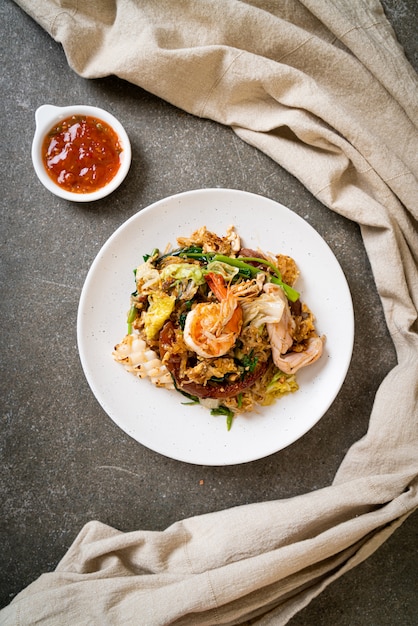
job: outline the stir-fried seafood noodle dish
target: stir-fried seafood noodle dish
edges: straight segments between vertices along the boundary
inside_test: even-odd
[[[200,403],[209,409],[213,415],[226,415],[228,430],[235,415],[254,411],[257,407],[270,405],[284,395],[299,390],[295,375],[298,370],[315,362],[322,355],[324,338],[316,332],[314,316],[295,288],[299,272],[295,261],[288,256],[244,248],[236,229],[231,225],[223,238],[203,227],[188,237],[177,238],[177,249],[168,248],[164,252],[154,249],[134,271],[136,288],[132,296],[127,321],[127,335],[114,347],[113,358],[139,378],[147,378],[157,386],[175,390],[187,397],[186,403]]]

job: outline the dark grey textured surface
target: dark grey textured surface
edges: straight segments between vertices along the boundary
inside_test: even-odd
[[[385,374],[395,365],[395,356],[357,225],[327,210],[299,182],[264,155],[239,140],[230,129],[191,116],[129,84],[115,78],[87,81],[71,72],[61,47],[10,0],[4,0],[0,7],[2,34],[0,42],[2,68],[1,199],[1,478],[1,560],[0,607],[43,572],[53,570],[85,522],[94,518],[124,531],[139,529],[161,530],[181,518],[252,502],[294,496],[329,484],[348,448],[365,433],[374,395]],[[239,188],[278,200],[306,219],[326,239],[345,271],[352,293],[356,317],[356,337],[352,363],[341,393],[319,424],[293,446],[265,459],[241,466],[214,468],[184,464],[158,455],[130,439],[103,412],[88,387],[79,362],[76,341],[76,318],[79,297],[87,271],[101,246],[119,225],[146,205],[176,192],[205,187]],[[133,164],[123,186],[110,197],[93,205],[74,205],[50,195],[36,179],[30,159],[35,109],[44,102],[59,105],[78,103],[98,105],[113,112],[123,123],[132,141]],[[412,625],[417,623],[417,515],[410,518],[374,556],[333,584],[291,621],[295,625]],[[411,63],[418,68],[416,0],[384,0],[386,12]]]

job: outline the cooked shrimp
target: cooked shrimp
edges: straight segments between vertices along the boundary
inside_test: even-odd
[[[295,323],[291,314],[286,295],[281,287],[272,283],[266,283],[264,286],[264,292],[278,299],[283,306],[283,310],[279,321],[271,322],[266,324],[272,350],[273,361],[276,363],[275,358],[285,354],[293,344],[293,334],[295,327]]]
[[[242,310],[236,295],[225,285],[225,281],[221,275],[213,273],[208,273],[205,278],[212,291],[219,301],[218,303],[199,303],[187,314],[184,330],[184,340],[187,346],[199,355],[205,358],[219,357],[227,353],[233,346],[240,333],[242,325]]]
[[[280,370],[286,374],[293,374],[301,368],[312,364],[322,355],[325,338],[316,336],[308,339],[306,349],[301,352],[290,352],[284,355],[273,352],[273,359],[275,364]]]

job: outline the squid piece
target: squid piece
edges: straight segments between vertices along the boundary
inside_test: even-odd
[[[112,354],[114,359],[118,362],[124,365],[125,369],[136,376],[142,378],[149,378],[155,386],[170,389],[175,389],[172,376],[155,351],[148,348],[146,342],[136,334],[133,333],[125,336],[121,342],[115,346]]]
[[[271,296],[278,299],[283,307],[281,317],[277,321],[267,323],[267,329],[272,350],[273,359],[276,365],[276,357],[284,354],[289,350],[293,343],[293,335],[295,324],[291,314],[286,296],[282,288],[272,283],[267,283],[264,287],[264,291]]]
[[[312,364],[319,359],[322,354],[325,337],[312,336],[307,342],[306,349],[302,351],[291,351],[293,340],[293,335],[295,324],[285,295],[281,287],[269,283],[264,286],[264,291],[268,294],[280,300],[283,305],[283,311],[279,320],[274,322],[269,322],[266,324],[272,351],[272,355],[274,363],[280,370],[286,374],[294,374],[301,368]]]
[[[312,364],[319,359],[322,354],[325,337],[320,337],[319,336],[308,338],[306,350],[299,352],[290,352],[284,355],[273,352],[273,359],[275,364],[280,370],[286,374],[293,374],[303,367],[305,367]]]

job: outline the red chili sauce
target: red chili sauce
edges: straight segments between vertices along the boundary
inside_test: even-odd
[[[83,115],[74,115],[62,121],[50,130],[43,143],[42,152],[44,164],[47,172],[54,182],[67,191],[75,193],[91,193],[105,186],[116,174],[120,166],[120,154],[122,150],[117,134],[107,123],[94,117]]]

